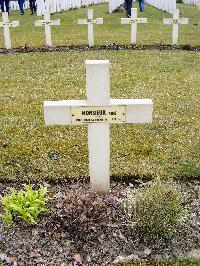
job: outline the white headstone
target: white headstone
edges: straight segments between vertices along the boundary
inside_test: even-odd
[[[121,24],[131,24],[131,42],[132,44],[136,43],[137,37],[137,24],[146,23],[147,23],[147,18],[137,18],[137,8],[131,8],[131,18],[121,18]]]
[[[173,19],[167,18],[163,18],[163,23],[166,24],[171,24],[173,25],[172,38],[172,45],[176,45],[178,42],[178,29],[179,31],[178,26],[180,24],[188,24],[188,18],[179,18],[179,9],[175,9],[173,15]]]
[[[11,44],[10,31],[10,27],[15,27],[19,26],[19,21],[15,21],[9,22],[8,13],[6,12],[2,12],[2,14],[3,22],[0,22],[0,27],[3,27],[4,29],[4,33],[5,45],[6,49],[11,49]]]
[[[88,26],[88,39],[89,47],[93,47],[94,45],[94,34],[93,25],[96,24],[103,24],[103,18],[99,18],[95,19],[93,17],[93,9],[88,9],[88,19],[78,19],[78,24],[83,25],[87,24]]]
[[[153,103],[151,99],[110,99],[109,62],[108,60],[86,60],[86,84],[87,100],[44,101],[44,116],[46,125],[78,125],[83,124],[88,125],[89,164],[89,170],[91,186],[92,190],[101,193],[108,193],[110,189],[110,135],[109,124],[116,123],[120,124],[123,123],[151,123],[152,121]]]
[[[60,25],[60,19],[56,20],[50,20],[50,11],[45,10],[44,13],[44,20],[39,20],[35,21],[35,26],[45,26],[45,33],[46,45],[51,47],[52,45],[51,30],[51,26],[54,25]]]

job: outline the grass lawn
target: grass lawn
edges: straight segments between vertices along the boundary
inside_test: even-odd
[[[195,266],[199,265],[199,261],[200,260],[191,258],[192,259],[180,259],[169,261],[162,261],[164,262],[157,260],[159,261],[154,260],[156,261],[151,260],[147,261],[143,260],[138,261],[134,261],[126,264],[125,263],[119,264],[116,265],[119,266],[123,266],[121,265],[132,266]]]
[[[85,99],[85,68],[84,63],[86,59],[109,59],[111,63],[111,98],[152,98],[154,103],[153,123],[149,125],[111,125],[111,174],[121,176],[129,174],[141,177],[145,176],[149,178],[153,176],[184,176],[190,178],[199,176],[198,164],[199,160],[199,130],[198,117],[200,70],[200,54],[195,52],[157,51],[98,51],[94,52],[70,52],[18,54],[0,55],[1,64],[0,71],[1,80],[0,133],[3,148],[0,149],[1,164],[0,171],[1,179],[18,177],[45,178],[59,178],[83,176],[88,174],[87,128],[83,126],[60,126],[48,127],[44,125],[43,114],[43,100],[80,99]],[[8,145],[3,145],[4,141],[8,141]]]
[[[60,126],[48,127],[44,125],[43,114],[43,100],[80,99],[85,99],[85,68],[84,63],[86,59],[109,59],[112,66],[111,71],[111,98],[153,98],[154,106],[153,123],[149,125],[111,125],[111,175],[116,176],[132,175],[138,177],[152,178],[158,176],[195,178],[199,177],[199,148],[199,130],[198,117],[200,73],[200,56],[199,52],[173,51],[89,51],[87,52],[70,52],[15,54],[0,55],[1,100],[0,113],[0,137],[1,141],[0,158],[0,179],[28,178],[35,179],[45,178],[49,179],[84,176],[88,176],[87,128],[82,126]],[[98,44],[116,42],[124,44],[129,42],[131,27],[119,24],[120,18],[125,14],[117,13],[111,15],[107,13],[108,7],[106,3],[98,6],[94,6],[96,16],[105,17],[105,24],[96,27],[96,39]],[[73,24],[77,18],[84,18],[87,10],[84,8],[54,15],[53,18],[61,18],[62,27],[53,29],[54,45],[79,44],[86,44],[86,27]],[[162,25],[162,18],[172,16],[147,5],[146,10],[141,16],[149,18],[149,24],[139,27],[139,44],[149,44],[157,42],[169,44],[171,40],[171,27]],[[10,19],[20,19],[21,28],[12,29],[13,47],[24,45],[39,47],[43,45],[43,39],[44,29],[33,27],[33,21],[37,18],[26,11],[25,17],[19,16],[18,12],[12,12]],[[180,4],[181,17],[190,17],[190,25],[181,26],[180,43],[200,44],[200,38],[199,17],[199,11],[196,7]],[[4,45],[1,37],[0,48]]]
[[[86,18],[87,12],[87,8],[80,8],[82,9],[65,12],[61,14],[56,14],[52,15],[51,19],[61,19],[61,26],[56,26],[52,27],[52,36],[54,46],[67,45],[83,45],[87,44],[87,25],[77,25],[77,18]],[[130,43],[130,25],[121,25],[120,22],[121,17],[125,17],[125,13],[117,13],[110,15],[108,12],[108,4],[99,5],[93,6],[94,10],[94,17],[104,17],[104,25],[95,25],[95,43],[99,45],[109,44],[114,42],[120,44],[126,44]],[[147,5],[146,5],[144,13],[138,13],[138,17],[148,17],[148,24],[138,25],[138,44],[171,44],[172,34],[172,26],[163,24],[163,18],[168,17],[172,17],[172,15]],[[42,17],[30,16],[30,11],[25,11],[25,16],[20,16],[18,11],[11,13],[10,20],[20,20],[20,27],[11,29],[12,43],[12,47],[18,47],[26,45],[30,47],[41,47],[44,43],[44,27],[34,27],[34,21]],[[178,4],[178,8],[180,8],[180,17],[189,17],[189,25],[180,25],[180,44],[200,45],[200,12],[197,7],[182,4]],[[0,33],[0,47],[4,47],[3,31],[1,28]],[[135,2],[134,4],[135,8],[137,6]]]

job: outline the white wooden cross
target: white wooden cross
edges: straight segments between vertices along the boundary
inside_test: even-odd
[[[173,15],[173,19],[169,18],[163,18],[163,23],[166,24],[173,24],[172,39],[172,45],[176,45],[178,42],[178,29],[179,31],[178,26],[180,24],[188,24],[188,18],[179,18],[179,9],[175,9]]]
[[[60,19],[54,20],[50,20],[50,11],[45,10],[44,13],[44,20],[39,20],[35,21],[35,26],[45,26],[45,31],[46,45],[51,47],[52,45],[51,30],[51,26],[54,25],[60,25]]]
[[[132,44],[136,43],[137,37],[137,24],[146,23],[147,23],[147,18],[137,18],[137,8],[131,8],[131,18],[121,18],[121,24],[131,24],[131,42]]]
[[[94,19],[93,16],[93,9],[88,9],[88,18],[86,19],[78,19],[78,24],[83,25],[87,24],[88,26],[88,39],[89,47],[93,47],[94,45],[94,34],[93,25],[96,24],[103,24],[103,18],[98,18]]]
[[[89,166],[90,181],[92,190],[101,193],[108,193],[110,189],[110,135],[109,124],[116,123],[120,124],[123,123],[151,123],[152,121],[153,103],[151,99],[110,99],[109,62],[108,60],[86,60],[86,86],[87,100],[74,100],[52,101],[44,101],[44,117],[46,125],[88,125]]]
[[[11,45],[10,30],[9,28],[11,27],[15,27],[19,26],[19,21],[15,21],[9,22],[8,13],[6,12],[2,12],[2,14],[3,22],[0,22],[0,27],[3,27],[4,28],[4,32],[5,44],[6,49],[11,49]]]

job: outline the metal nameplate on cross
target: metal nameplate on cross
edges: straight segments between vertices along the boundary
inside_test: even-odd
[[[106,123],[104,122],[111,123],[120,123],[125,122],[125,106],[107,106],[97,107],[99,106],[93,107],[88,107],[84,106],[82,107],[71,107],[71,112],[72,124],[81,124],[96,123],[94,122],[101,123]]]
[[[136,43],[137,39],[137,24],[142,24],[147,23],[147,18],[137,18],[137,8],[132,8],[131,11],[131,18],[121,18],[121,24],[131,24],[131,42],[132,44]]]
[[[81,25],[88,25],[88,39],[89,47],[93,47],[94,45],[94,32],[93,25],[96,24],[103,24],[103,18],[98,18],[94,19],[93,16],[93,9],[88,9],[88,18],[86,19],[78,19],[78,24]]]
[[[44,117],[46,125],[78,125],[82,124],[88,126],[89,165],[90,182],[92,190],[101,193],[108,193],[110,189],[110,123],[115,123],[119,124],[132,123],[136,124],[151,123],[152,121],[153,103],[151,99],[110,99],[110,88],[109,69],[110,65],[108,60],[86,60],[86,86],[87,100],[74,100],[52,101],[44,101]]]
[[[173,18],[172,19],[170,18],[163,18],[163,23],[167,25],[173,25],[172,36],[172,45],[176,45],[178,42],[178,38],[179,24],[188,24],[188,18],[179,18],[179,9],[175,9],[173,14]]]
[[[10,27],[18,27],[19,25],[19,21],[15,21],[9,22],[8,13],[6,12],[2,12],[2,16],[3,22],[0,22],[0,27],[3,27],[4,29],[4,33],[5,45],[6,49],[11,49],[11,44],[10,31]]]
[[[50,11],[45,10],[44,13],[44,20],[39,20],[35,21],[35,26],[45,26],[45,33],[46,45],[51,47],[52,45],[51,30],[51,26],[60,25],[60,19],[56,20],[50,20]]]

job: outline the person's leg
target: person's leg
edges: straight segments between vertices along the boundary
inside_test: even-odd
[[[36,12],[36,0],[33,0],[33,10],[35,14]]]
[[[29,3],[32,15],[34,13],[33,10],[33,0],[29,0]]]
[[[2,12],[6,11],[4,9],[4,0],[0,0],[0,3]]]
[[[140,12],[141,12],[141,0],[138,0]]]
[[[124,3],[124,7],[126,11],[127,9],[127,4],[128,0],[125,0]]]
[[[126,10],[126,15],[128,15],[128,12],[129,0],[125,0],[125,2],[124,6]]]
[[[18,0],[18,2],[20,10],[20,15],[24,15],[24,9],[23,4],[24,6],[24,0]]]
[[[141,0],[141,12],[145,11],[144,10],[144,0]]]
[[[131,15],[131,11],[133,0],[128,0],[128,1],[127,5],[128,4],[127,9],[127,13],[130,17]]]
[[[9,15],[9,5],[10,1],[9,0],[5,0],[6,12],[8,12]]]

